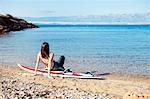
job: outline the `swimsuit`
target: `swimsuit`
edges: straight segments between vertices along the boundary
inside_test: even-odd
[[[53,61],[52,66],[53,66],[52,70],[55,71],[64,71],[66,69],[62,66],[64,65],[65,57],[63,56],[61,56],[57,62],[55,61]],[[48,61],[50,60],[46,59],[45,59],[40,56],[40,58],[45,66],[48,66]],[[44,59],[44,60],[43,61],[43,59]]]

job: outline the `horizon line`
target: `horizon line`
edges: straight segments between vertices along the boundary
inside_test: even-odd
[[[140,22],[42,22],[38,21],[40,22],[35,21],[31,21],[32,23],[37,24],[50,25],[150,25],[150,22],[142,22],[144,23]]]

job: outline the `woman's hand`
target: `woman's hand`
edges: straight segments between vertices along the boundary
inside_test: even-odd
[[[56,79],[52,76],[51,75],[51,74],[48,74],[48,78],[52,79]]]
[[[33,76],[37,76],[37,75],[36,71],[33,75]]]

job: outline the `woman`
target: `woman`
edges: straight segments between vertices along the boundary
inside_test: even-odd
[[[61,56],[58,62],[55,62],[54,59],[54,53],[51,53],[49,50],[49,44],[47,42],[43,42],[41,46],[41,49],[37,56],[37,60],[35,68],[35,75],[36,75],[40,60],[41,60],[44,65],[48,68],[48,77],[50,78],[54,78],[50,75],[50,71],[52,70],[55,71],[53,70],[58,71],[64,71],[65,70],[63,66],[65,59],[65,57],[63,56]]]

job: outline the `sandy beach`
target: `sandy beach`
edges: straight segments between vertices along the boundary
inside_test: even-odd
[[[38,75],[39,76],[33,76],[33,74],[31,74],[20,69],[16,67],[4,66],[0,66],[0,94],[0,99],[21,99],[19,98],[26,99],[32,99],[30,98],[39,99],[54,98],[73,99],[81,99],[79,98],[86,99],[122,99],[124,95],[128,92],[133,92],[147,94],[147,96],[150,92],[150,76],[142,75],[127,75],[115,74],[105,75],[101,74],[101,77],[105,79],[104,80],[84,79],[64,78],[65,79],[60,78],[56,78],[53,80],[49,79],[46,77]]]

